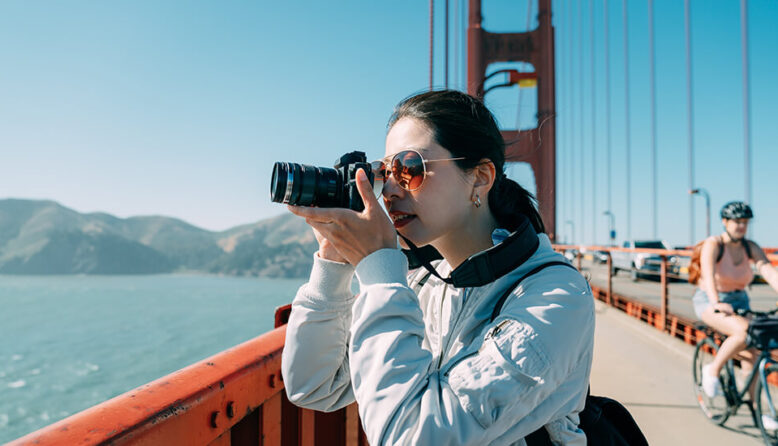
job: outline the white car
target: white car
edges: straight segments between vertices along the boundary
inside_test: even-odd
[[[661,268],[661,256],[654,254],[628,252],[620,251],[612,251],[612,273],[615,275],[622,270],[630,272],[632,280],[636,281],[644,276],[656,277],[658,281]],[[660,240],[634,240],[630,241],[625,241],[622,246],[624,248],[629,248],[670,249],[666,243]],[[668,273],[676,275],[680,272],[679,261],[674,255],[668,259]]]

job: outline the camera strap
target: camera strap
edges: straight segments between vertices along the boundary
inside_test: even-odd
[[[488,284],[512,271],[522,264],[534,254],[539,245],[539,239],[528,218],[522,215],[518,228],[503,241],[492,247],[473,255],[452,271],[448,278],[441,277],[430,262],[443,257],[430,245],[420,248],[416,247],[410,240],[398,233],[398,234],[411,249],[403,251],[409,259],[409,264],[411,268],[422,266],[441,280],[458,288],[482,286]]]

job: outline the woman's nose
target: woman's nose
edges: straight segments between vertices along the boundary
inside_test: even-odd
[[[384,182],[382,190],[382,194],[386,200],[392,197],[399,197],[403,195],[406,191],[401,187],[400,187],[395,178],[394,175],[387,175],[384,180]]]

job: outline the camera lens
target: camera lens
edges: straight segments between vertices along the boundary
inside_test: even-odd
[[[331,207],[343,207],[342,176],[338,170],[334,169],[294,163],[282,162],[275,162],[273,169],[271,183],[271,198],[273,202],[304,206]]]

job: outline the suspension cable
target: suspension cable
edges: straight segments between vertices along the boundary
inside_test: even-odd
[[[596,154],[597,150],[596,137],[596,98],[595,57],[594,11],[594,0],[589,0],[590,31],[591,59],[590,57],[591,75],[591,92],[592,98],[591,105],[592,143],[592,199],[592,243],[597,244],[597,202],[596,198],[597,194],[596,184],[597,176],[597,171]]]
[[[625,137],[626,159],[626,188],[627,226],[626,230],[627,234],[627,239],[631,241],[631,171],[630,110],[629,69],[628,8],[628,4],[627,0],[622,0],[623,12],[624,67],[625,85]]]
[[[652,213],[652,237],[657,240],[658,224],[658,201],[657,190],[658,182],[657,177],[658,173],[657,150],[656,107],[656,87],[655,64],[654,23],[654,11],[653,0],[648,0],[648,17],[649,39],[649,72],[650,81],[651,137],[651,174],[652,196],[651,215]]]
[[[431,91],[433,88],[433,76],[434,42],[434,0],[430,0],[429,3],[429,90]]]
[[[611,137],[610,82],[610,69],[609,46],[609,31],[608,0],[604,0],[604,45],[605,81],[605,99],[606,137],[606,145],[607,159],[606,164],[607,172],[606,176],[607,184],[607,210],[612,212],[612,201],[611,178],[612,174],[611,161]],[[611,236],[609,231],[609,242],[616,242]]]
[[[694,169],[694,143],[693,120],[693,105],[692,76],[691,53],[691,24],[690,19],[691,13],[690,4],[690,0],[685,0],[685,36],[686,58],[686,82],[687,92],[686,96],[687,108],[688,168],[689,192],[695,188]],[[689,246],[695,244],[695,224],[694,201],[694,196],[689,193],[689,219],[690,223],[689,230]]]
[[[445,0],[445,24],[444,28],[445,36],[444,40],[445,44],[444,57],[444,85],[446,89],[448,89],[449,79],[449,0]]]
[[[742,84],[743,106],[744,141],[745,175],[745,201],[752,205],[751,165],[750,116],[750,93],[749,76],[748,31],[748,0],[741,0],[741,42],[742,64]]]

